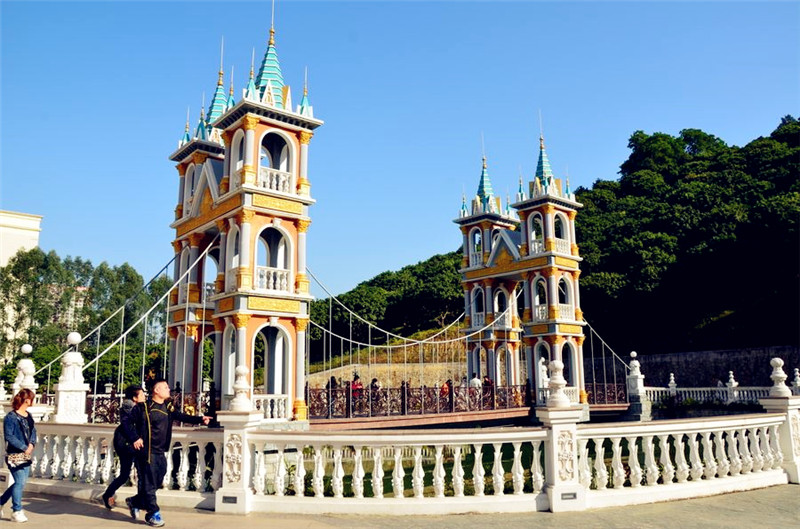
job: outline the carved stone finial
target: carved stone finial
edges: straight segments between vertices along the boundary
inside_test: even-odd
[[[231,411],[252,411],[252,404],[249,395],[250,390],[249,377],[249,369],[243,365],[238,365],[235,370],[235,381],[233,387],[235,397],[231,402],[230,407]]]
[[[772,373],[770,377],[773,381],[773,385],[770,390],[770,397],[787,397],[791,396],[791,391],[785,384],[786,379],[788,378],[783,369],[784,363],[782,359],[776,357],[769,362],[773,369]]]
[[[558,360],[552,360],[549,364],[550,375],[549,386],[549,392],[546,403],[547,408],[560,408],[567,407],[571,404],[568,397],[564,391],[564,387],[566,387],[567,383],[563,376],[564,363]]]

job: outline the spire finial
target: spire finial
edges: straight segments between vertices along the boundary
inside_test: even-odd
[[[222,36],[221,39],[220,63],[219,76],[218,85],[223,85],[224,69],[223,65],[224,51],[224,36]]]
[[[229,95],[233,97],[234,91],[234,65],[232,65],[231,68],[230,80],[230,84]]]
[[[251,80],[254,78],[254,60],[255,54],[255,50],[254,46],[252,50],[251,63],[250,74],[249,76]]]
[[[205,113],[204,115],[205,98],[205,94],[203,91],[202,96],[202,100],[200,116],[201,121],[205,120],[204,119]]]
[[[305,97],[308,93],[308,68],[306,65],[304,75],[304,87],[303,94]]]
[[[271,17],[270,37],[269,40],[268,44],[270,45],[274,45],[275,41],[274,40],[275,28],[274,30],[275,24],[274,25],[275,17],[275,0],[272,0]]]
[[[187,132],[189,131],[190,123],[190,108],[191,107],[187,106],[187,112],[185,128],[185,132]]]

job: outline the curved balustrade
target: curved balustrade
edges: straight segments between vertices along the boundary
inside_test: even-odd
[[[763,486],[785,482],[785,475],[782,471],[766,474],[770,471],[780,469],[784,459],[778,431],[787,416],[779,414],[765,414],[695,420],[664,421],[610,425],[578,425],[578,480],[589,492],[587,507],[633,504],[713,493],[718,485],[723,491],[732,484],[722,478],[741,477],[751,483],[761,482]],[[694,485],[680,492],[673,488],[676,484]],[[633,495],[638,488],[642,494]]]
[[[716,402],[731,403],[735,402],[756,403],[759,399],[769,397],[770,387],[735,387],[731,388],[725,387],[669,388],[645,387],[645,391],[651,402],[658,403],[670,398],[674,398],[681,402],[692,400],[698,402]]]
[[[292,174],[290,173],[266,167],[260,167],[257,182],[257,186],[271,191],[290,194],[295,192],[293,184]]]
[[[264,420],[269,421],[288,421],[292,416],[292,410],[288,395],[262,394],[255,394],[252,396],[253,410],[263,411]]]
[[[261,266],[257,266],[255,277],[255,289],[265,291],[275,291],[288,292],[290,285],[289,278],[290,270]]]

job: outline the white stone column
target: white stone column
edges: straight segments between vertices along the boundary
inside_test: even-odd
[[[553,360],[550,364],[551,373],[550,384],[550,396],[547,401],[547,408],[536,408],[536,414],[547,430],[547,439],[544,445],[546,470],[544,491],[547,495],[551,512],[580,511],[586,509],[586,490],[578,481],[577,424],[583,412],[581,406],[571,406],[563,393],[565,383],[560,371],[564,367],[559,360]],[[564,398],[553,395],[560,391]]]
[[[637,354],[634,350],[630,355],[632,359],[629,365],[630,369],[629,373],[626,378],[629,401],[629,407],[626,419],[636,421],[649,421],[652,419],[651,412],[651,403],[646,393],[644,385],[644,376],[640,370],[640,364],[637,358]]]
[[[86,406],[86,396],[90,388],[89,384],[85,383],[82,371],[84,360],[82,354],[77,351],[71,351],[66,353],[62,359],[62,372],[58,382],[55,386],[56,400],[56,411],[53,421],[57,423],[67,423],[84,424],[88,422],[88,416],[85,412]]]
[[[250,483],[253,472],[253,463],[249,437],[250,433],[256,430],[263,416],[263,411],[253,411],[249,396],[249,371],[246,366],[238,365],[236,369],[236,381],[234,385],[235,396],[231,403],[231,410],[217,412],[217,419],[223,429],[223,463],[222,486],[215,494],[215,511],[223,513],[246,514],[252,509],[253,491]]]
[[[200,235],[194,234],[189,237],[190,245],[190,249],[188,266],[190,267],[197,261],[199,254],[199,243]],[[191,270],[188,277],[188,283],[195,286],[198,282],[198,270],[199,266],[195,265]]]
[[[306,332],[308,323],[308,319],[298,318],[296,321],[297,334],[295,372],[295,391],[293,407],[294,415],[295,420],[299,420],[303,421],[308,420],[308,407],[305,398],[306,357]]]

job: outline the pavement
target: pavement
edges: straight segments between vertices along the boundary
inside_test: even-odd
[[[203,510],[171,508],[161,511],[168,529],[199,529],[222,528],[250,529],[266,527],[284,529],[383,529],[388,528],[485,529],[500,526],[520,528],[567,529],[571,528],[592,529],[758,528],[763,529],[800,527],[800,485],[782,485],[762,489],[703,498],[635,506],[598,509],[576,513],[472,514],[441,516],[424,516],[420,515],[390,516],[276,514],[225,515]],[[147,527],[143,521],[132,521],[122,499],[117,498],[121,505],[109,512],[99,503],[41,494],[25,493],[23,503],[29,521],[24,527],[28,529],[52,529],[56,528],[105,529]],[[6,504],[0,525],[9,525],[10,504]],[[408,502],[409,511],[413,511],[413,500]]]

